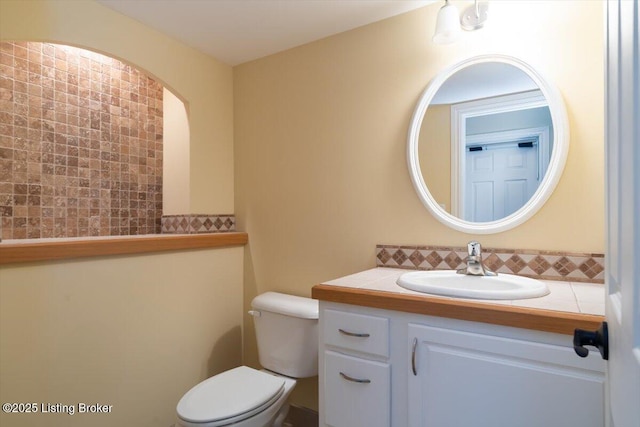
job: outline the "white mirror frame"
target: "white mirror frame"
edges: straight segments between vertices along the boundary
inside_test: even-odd
[[[413,185],[421,201],[438,221],[458,231],[474,234],[490,234],[502,232],[513,228],[527,221],[539,210],[550,197],[561,178],[569,151],[569,126],[567,113],[560,92],[536,70],[524,61],[506,55],[484,55],[467,59],[448,68],[438,74],[431,82],[421,96],[419,100],[411,120],[408,134],[407,159],[409,171]],[[472,222],[461,219],[445,211],[433,197],[424,181],[418,155],[419,135],[423,119],[429,105],[437,92],[447,79],[460,70],[476,64],[488,62],[498,62],[512,65],[520,69],[532,79],[547,100],[553,125],[553,136],[554,146],[547,172],[535,193],[527,203],[514,213],[499,220],[487,222]]]

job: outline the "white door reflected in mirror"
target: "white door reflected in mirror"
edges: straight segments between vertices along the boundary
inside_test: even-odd
[[[462,185],[453,187],[452,190],[460,188],[456,193],[452,193],[452,200],[458,200],[457,208],[452,214],[470,222],[485,222],[499,220],[517,211],[533,196],[546,172],[550,160],[549,153],[548,127],[541,128],[524,128],[511,131],[467,135],[465,142],[463,159],[458,159],[462,167],[457,178]]]

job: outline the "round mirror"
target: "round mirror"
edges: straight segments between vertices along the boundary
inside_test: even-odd
[[[407,155],[409,170],[416,191],[424,204],[439,221],[457,230],[469,233],[496,233],[510,229],[526,221],[536,213],[551,195],[559,180],[565,165],[569,146],[569,129],[566,111],[560,93],[533,68],[524,62],[513,57],[489,55],[471,58],[446,69],[434,78],[420,98],[413,115],[409,129]]]

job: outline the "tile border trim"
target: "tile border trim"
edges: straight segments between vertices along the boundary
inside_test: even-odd
[[[163,215],[161,219],[161,234],[198,234],[215,233],[236,232],[236,222],[235,215],[231,214],[186,214],[184,215]]]
[[[604,283],[604,254],[590,253],[578,253],[554,251],[483,248],[483,261],[491,269],[499,273],[516,274],[542,280],[552,280],[595,283]],[[378,244],[376,248],[376,266],[383,267],[421,270],[462,269],[468,253],[466,247],[383,245]]]

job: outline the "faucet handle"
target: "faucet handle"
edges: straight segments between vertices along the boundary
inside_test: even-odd
[[[478,276],[496,276],[499,274],[492,271],[483,264],[482,257],[482,251],[481,244],[476,241],[470,241],[468,244],[468,250],[467,267],[457,271],[457,273],[462,274]]]
[[[475,241],[470,241],[468,244],[468,255],[471,256],[480,256],[481,254],[481,245],[479,242]]]

